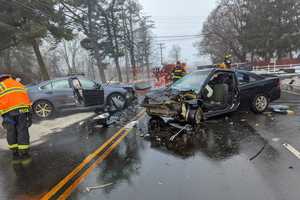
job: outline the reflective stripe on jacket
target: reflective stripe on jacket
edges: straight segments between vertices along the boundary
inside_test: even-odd
[[[179,79],[185,76],[186,75],[186,71],[183,69],[174,69],[174,71],[172,72],[172,76],[173,80],[174,78]]]
[[[0,115],[6,114],[7,113],[13,110],[24,108],[29,108],[32,104],[27,92],[25,86],[20,83],[12,78],[8,78],[1,82],[0,83]]]

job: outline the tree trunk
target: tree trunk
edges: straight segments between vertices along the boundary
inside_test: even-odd
[[[122,84],[123,81],[122,74],[119,62],[119,58],[116,56],[115,55],[114,60],[115,62],[118,75],[118,79],[120,83],[121,82]]]
[[[146,56],[146,64],[147,74],[147,78],[150,79],[150,65],[149,58],[150,57]]]
[[[48,72],[45,64],[41,54],[38,42],[37,42],[35,38],[32,42],[32,45],[38,62],[40,69],[40,70],[42,77],[43,80],[48,80],[50,79],[49,74]]]
[[[98,52],[95,52],[95,54],[98,70],[99,68],[99,73],[102,83],[106,83],[107,82],[106,79],[104,67],[102,61],[101,63],[101,59],[100,56]]]
[[[132,66],[133,74],[133,79],[136,80],[137,80],[136,67],[136,62],[134,52],[134,39],[133,22],[133,18],[131,13],[130,12],[129,24],[130,32],[130,36],[129,47],[130,45],[129,52]]]
[[[129,59],[127,50],[126,49],[125,56],[125,64],[126,76],[126,80],[128,84],[130,82],[130,78],[129,71],[130,71],[129,64]]]
[[[123,80],[120,66],[119,61],[119,52],[120,54],[118,37],[117,29],[116,25],[113,25],[112,28],[113,38],[112,38],[114,41],[113,50],[113,54],[116,67],[118,75],[119,82],[123,82]],[[113,12],[111,13],[112,21],[115,21],[114,13]],[[111,33],[110,36],[112,36]]]

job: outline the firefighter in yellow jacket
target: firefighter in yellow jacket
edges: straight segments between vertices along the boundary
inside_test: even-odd
[[[30,143],[29,138],[29,128],[32,124],[30,110],[32,104],[30,99],[27,93],[25,86],[10,76],[11,75],[0,74],[0,114],[3,119],[2,125],[7,131],[7,140],[9,149],[12,150],[13,156],[15,158],[27,158],[29,155],[29,147]]]
[[[181,62],[178,61],[176,64],[176,66],[172,72],[172,78],[173,82],[175,82],[180,79],[184,77],[186,75],[186,71],[184,67],[181,63]]]
[[[232,60],[232,56],[230,54],[226,54],[224,58],[224,62],[223,63],[218,65],[219,68],[226,69],[231,69]]]

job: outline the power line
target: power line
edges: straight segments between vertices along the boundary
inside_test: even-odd
[[[191,38],[196,37],[202,37],[206,34],[199,34],[197,35],[171,35],[157,36],[153,36],[153,38],[190,38],[193,37]]]

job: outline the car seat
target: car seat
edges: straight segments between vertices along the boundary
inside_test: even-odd
[[[228,100],[229,86],[226,84],[217,84],[213,87],[214,93],[212,97],[212,101],[218,104],[223,105],[227,105]]]
[[[204,103],[204,107],[205,107],[207,111],[220,110],[225,109],[228,105],[229,87],[227,84],[217,84],[213,86],[213,96],[206,101]]]

